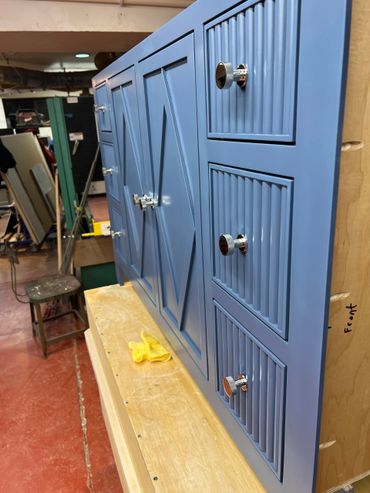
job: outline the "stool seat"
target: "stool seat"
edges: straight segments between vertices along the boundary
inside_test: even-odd
[[[53,343],[70,338],[74,338],[83,333],[86,329],[86,318],[83,305],[81,285],[80,281],[72,275],[66,274],[55,274],[31,282],[26,285],[26,292],[28,296],[31,314],[32,330],[34,337],[39,336],[44,357],[48,357],[48,346]],[[54,336],[48,336],[47,331],[45,326],[45,322],[63,317],[70,314],[72,314],[84,324],[83,328],[76,327],[75,330],[70,331]],[[59,300],[67,298],[69,309],[61,313],[58,313],[52,316],[43,317],[41,309],[41,304]]]
[[[55,275],[47,276],[38,280],[30,282],[26,286],[26,292],[31,303],[32,302],[42,303],[57,297],[60,297],[64,295],[72,295],[80,290],[81,284],[77,278],[72,275],[67,275],[57,274]]]

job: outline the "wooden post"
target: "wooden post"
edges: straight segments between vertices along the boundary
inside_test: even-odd
[[[57,238],[57,245],[58,273],[62,272],[61,271],[62,261],[62,239],[61,222],[60,205],[59,182],[59,176],[57,166],[55,169],[55,192],[56,212],[56,216]]]

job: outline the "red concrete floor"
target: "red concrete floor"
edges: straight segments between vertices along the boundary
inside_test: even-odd
[[[101,413],[97,387],[85,343],[83,338],[66,341],[50,346],[48,359],[44,360],[37,342],[33,339],[28,304],[19,304],[10,289],[9,262],[5,259],[0,259],[0,305],[1,309],[0,326],[0,493],[84,493],[118,493],[122,491]],[[27,257],[21,257],[17,270],[19,284],[18,291],[23,291],[25,282],[55,271],[55,256],[47,250]],[[73,322],[61,319],[56,323],[69,324]]]

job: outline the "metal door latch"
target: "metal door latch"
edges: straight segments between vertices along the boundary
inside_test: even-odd
[[[117,231],[111,230],[110,234],[112,239],[119,238],[123,236],[125,236],[125,232],[123,231]]]
[[[248,80],[249,70],[247,64],[239,64],[237,68],[238,69],[234,69],[231,63],[225,62],[221,62],[217,65],[215,74],[216,84],[219,89],[228,89],[232,86],[233,82],[236,82],[238,86],[242,88],[246,86]]]
[[[157,201],[155,200],[153,196],[144,194],[145,195],[139,196],[138,194],[134,194],[132,198],[133,202],[135,206],[139,205],[142,211],[144,211],[149,207],[153,208],[157,205]]]
[[[99,112],[99,111],[104,113],[104,112],[108,110],[107,106],[105,105],[100,105],[94,104],[94,108],[95,112]]]
[[[110,175],[112,175],[113,171],[113,168],[107,168],[103,167],[102,170],[103,176]]]
[[[248,249],[248,241],[246,235],[240,233],[235,240],[230,234],[224,234],[219,237],[219,248],[223,256],[229,256],[234,253],[236,249],[239,249],[241,253],[245,254]]]
[[[240,374],[234,379],[233,377],[229,376],[224,377],[223,381],[223,385],[224,391],[227,397],[229,398],[237,393],[238,388],[241,388],[242,391],[245,392],[248,390],[248,378],[244,374]]]

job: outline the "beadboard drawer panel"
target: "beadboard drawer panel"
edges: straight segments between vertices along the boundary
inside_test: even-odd
[[[218,303],[214,301],[215,309],[217,354],[217,390],[226,405],[245,433],[280,480],[282,477],[283,433],[285,390],[285,378],[286,366],[280,361],[222,308]],[[224,392],[223,385],[223,378],[227,376],[236,377],[241,374],[245,375],[248,379],[247,390],[238,389],[236,394],[228,399]]]
[[[206,26],[206,50],[208,77],[207,85],[208,91],[208,137],[213,138],[293,142],[294,138],[297,43],[298,7],[299,2],[295,0],[273,0],[253,1],[249,0]],[[215,76],[216,68],[220,62],[229,62],[235,70],[241,64],[248,65],[248,79],[245,87],[239,87],[235,81],[229,89],[219,89],[216,84]]]
[[[96,89],[95,94],[95,110],[97,114],[98,123],[98,127],[101,132],[111,132],[111,125],[110,116],[111,110],[110,106],[108,102],[108,97],[107,88],[105,84],[104,85]]]
[[[119,176],[119,170],[116,161],[114,152],[114,148],[112,144],[101,142],[100,145],[102,160],[104,177],[106,188],[107,193],[110,195],[118,202],[120,201],[119,184],[120,183]]]
[[[281,336],[287,338],[288,329],[289,271],[292,187],[294,182],[290,179],[283,178],[216,165],[210,165],[211,208],[213,235],[213,280],[262,320],[273,330]],[[219,237],[227,233],[234,238],[241,234],[246,236],[248,245],[247,250],[244,254],[237,249],[231,256],[223,256],[219,248]]]

